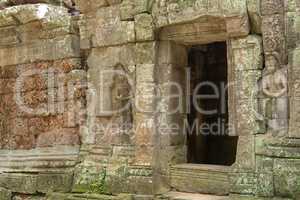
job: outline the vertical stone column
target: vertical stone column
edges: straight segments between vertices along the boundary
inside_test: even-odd
[[[190,81],[187,76],[188,72],[187,64],[188,66],[188,49],[183,45],[176,44],[175,42],[169,41],[163,41],[158,44],[157,53],[157,69],[156,73],[158,90],[157,98],[156,123],[156,134],[154,162],[154,166],[156,174],[155,181],[156,192],[161,193],[169,190],[170,185],[169,180],[170,166],[180,163],[186,163],[187,154],[186,141],[186,133],[184,129],[187,115],[187,100],[189,104],[189,96],[187,92]]]
[[[255,35],[251,35],[247,37],[238,39],[230,39],[228,43],[229,77],[228,76],[229,84],[228,88],[229,102],[229,120],[230,136],[239,136],[237,149],[236,162],[233,166],[233,172],[230,177],[231,187],[231,192],[241,194],[255,194],[256,190],[255,159],[255,135],[264,132],[264,130],[261,124],[260,114],[258,109],[259,93],[258,83],[262,76],[263,60],[262,40],[260,36]]]
[[[288,54],[288,77],[289,91],[290,105],[289,114],[290,118],[289,123],[289,136],[293,138],[300,138],[299,127],[300,129],[299,112],[300,99],[299,90],[299,74],[300,70],[299,66],[298,66],[300,62],[299,58],[300,54],[300,46],[299,42],[300,36],[300,25],[299,23],[300,17],[298,13],[300,9],[300,4],[296,1],[290,1],[285,4],[286,22],[286,30]]]
[[[81,48],[87,55],[88,80],[89,84],[88,117],[87,131],[84,136],[87,140],[83,144],[82,151],[85,155],[82,162],[78,167],[78,171],[75,183],[75,190],[81,192],[87,191],[89,183],[98,182],[95,175],[106,174],[105,187],[112,193],[120,193],[124,192],[131,193],[152,194],[153,190],[152,177],[152,169],[154,150],[155,120],[154,116],[155,110],[155,90],[156,85],[154,77],[156,44],[154,34],[154,24],[150,13],[151,4],[148,0],[130,1],[113,0],[109,1],[78,1],[78,5],[83,14],[80,18]],[[128,107],[118,111],[116,110],[127,103]],[[83,174],[88,168],[91,173]],[[88,178],[82,182],[84,176]],[[104,73],[104,77],[100,75]]]

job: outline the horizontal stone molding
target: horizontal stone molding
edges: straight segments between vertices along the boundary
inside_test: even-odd
[[[56,146],[58,147],[44,148],[39,148],[31,150],[0,150],[0,173],[9,172],[63,172],[72,171],[72,169],[78,162],[79,150],[79,146]]]
[[[79,37],[74,35],[69,35],[65,36],[59,37],[52,39],[47,39],[33,42],[29,44],[13,47],[0,48],[0,66],[15,65],[29,63],[37,61],[51,61],[64,58],[71,58],[80,57]]]
[[[170,26],[163,27],[160,32],[160,40],[166,40],[175,41],[179,43],[190,45],[191,44],[205,44],[220,41],[224,41],[230,38],[247,36],[250,30],[249,25],[249,20],[247,15],[240,15],[228,17],[224,16],[212,15],[204,15],[191,22],[184,22],[184,24],[173,24]]]

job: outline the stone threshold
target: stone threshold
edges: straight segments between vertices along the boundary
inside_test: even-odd
[[[180,165],[175,165],[171,167],[170,173],[171,185],[174,190],[182,192],[194,193],[198,193],[218,195],[228,195],[230,189],[229,178],[229,174],[231,167],[229,166],[212,165],[192,164],[178,164]]]
[[[192,193],[174,192],[170,192],[165,195],[169,200],[229,200],[229,197],[227,196],[217,196],[213,195],[199,194]]]

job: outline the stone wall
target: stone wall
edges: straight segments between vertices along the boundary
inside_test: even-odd
[[[174,91],[167,86],[169,82],[174,81],[181,85],[185,84],[184,69],[187,64],[187,49],[189,45],[228,41],[229,80],[236,83],[233,88],[229,88],[229,118],[235,129],[234,135],[239,135],[237,162],[231,168],[229,178],[231,199],[299,199],[299,151],[300,147],[298,128],[300,123],[298,119],[298,75],[297,70],[299,47],[299,30],[298,13],[300,8],[296,0],[162,0],[74,0],[77,9],[82,13],[78,16],[71,16],[67,9],[51,1],[42,1],[38,4],[16,5],[0,0],[0,68],[0,200],[39,199],[151,199],[171,190],[170,169],[172,165],[186,162],[186,148],[183,130],[165,131],[162,125],[175,123],[182,127],[187,111],[182,108],[180,112],[168,114],[177,103],[167,97]]]
[[[80,121],[80,113],[85,114],[85,92],[83,88],[75,88],[86,80],[86,75],[81,64],[78,28],[65,8],[44,4],[33,4],[7,8],[1,11],[0,71],[0,103],[0,125],[1,140],[0,161],[0,186],[10,191],[2,194],[10,196],[10,192],[26,194],[43,194],[52,191],[70,192],[72,187],[73,170],[78,158],[80,139],[79,125]],[[17,195],[15,199],[24,198]],[[1,196],[1,200],[10,198],[5,198]]]

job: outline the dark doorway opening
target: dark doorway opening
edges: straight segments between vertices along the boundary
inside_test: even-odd
[[[187,139],[188,153],[187,158],[189,163],[221,165],[232,165],[236,159],[236,154],[238,137],[232,137],[228,136],[228,132],[229,128],[228,123],[228,95],[227,88],[228,80],[227,47],[226,42],[217,42],[212,44],[192,46],[189,51],[189,67],[191,71],[191,82],[190,103],[190,111],[188,114],[188,119],[189,127],[187,130]]]

